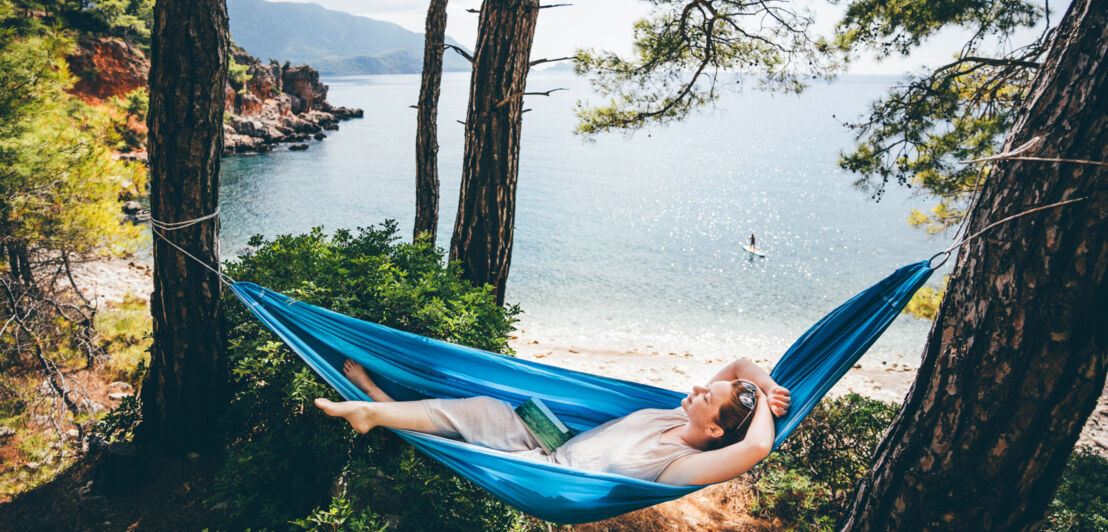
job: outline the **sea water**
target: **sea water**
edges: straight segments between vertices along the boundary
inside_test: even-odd
[[[856,119],[896,81],[887,77],[852,77],[813,86],[800,95],[726,91],[716,106],[679,123],[630,135],[615,133],[586,139],[574,134],[576,101],[593,97],[588,82],[568,72],[535,72],[529,79],[528,90],[570,89],[526,98],[519,172],[514,247],[506,299],[524,310],[517,327],[528,337],[586,348],[731,357],[775,358],[825,313],[902,265],[925,259],[948,245],[948,238],[929,236],[905,222],[911,209],[928,209],[933,201],[892,185],[879,203],[852,184],[857,177],[836,167],[838,155],[854,146],[854,136],[842,122]],[[231,157],[222,163],[222,249],[229,258],[254,234],[302,233],[317,225],[329,232],[396,219],[402,236],[409,239],[414,216],[414,141],[419,78],[416,74],[328,78],[331,104],[365,109],[365,118],[346,122],[307,151]],[[447,73],[443,79],[439,116],[441,200],[438,246],[449,248],[459,189],[468,75]],[[903,315],[868,353],[867,360],[917,363],[930,323]],[[753,233],[765,258],[755,258],[741,248]]]

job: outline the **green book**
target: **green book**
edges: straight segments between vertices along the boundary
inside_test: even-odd
[[[574,436],[572,431],[561,422],[539,398],[532,398],[515,409],[516,412],[528,430],[536,439],[547,454],[551,454],[559,447]]]

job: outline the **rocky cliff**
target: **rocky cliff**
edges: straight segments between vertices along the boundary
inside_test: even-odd
[[[241,49],[231,51],[234,62],[245,69],[245,74],[236,75],[225,88],[224,154],[269,151],[283,143],[325,139],[324,130],[337,130],[339,121],[363,116],[363,110],[331,106],[326,99],[328,87],[319,81],[319,73],[307,65],[293,66],[272,62],[264,64]],[[101,103],[112,96],[123,96],[137,88],[145,88],[150,63],[139,48],[121,39],[83,35],[78,38],[76,51],[68,58],[70,71],[79,78],[71,93],[91,103]],[[294,148],[305,149],[308,145],[296,144]]]
[[[298,142],[313,138],[320,140],[325,137],[322,131],[338,129],[338,121],[363,117],[363,110],[332,106],[326,100],[328,87],[319,81],[319,73],[307,65],[294,66],[280,65],[275,61],[265,64],[241,50],[235,50],[231,53],[236,64],[247,67],[244,78],[231,80],[225,90],[226,108],[230,113],[224,125],[225,154],[247,152],[268,151],[273,145],[285,142]]]

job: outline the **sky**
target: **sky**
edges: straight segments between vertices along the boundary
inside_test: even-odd
[[[542,4],[569,3],[574,5],[543,10],[540,15],[531,57],[535,59],[571,56],[576,48],[597,48],[627,54],[631,51],[633,22],[649,15],[650,5],[644,0],[544,0]],[[948,63],[962,44],[968,39],[968,31],[947,30],[929,39],[909,57],[900,57],[879,61],[871,57],[863,57],[850,66],[849,74],[898,75]],[[417,33],[423,33],[428,2],[421,0],[281,0],[319,4],[325,8],[392,22]],[[476,39],[478,15],[465,10],[479,8],[482,0],[449,0],[447,7],[447,35],[472,49]],[[799,1],[815,10],[818,32],[829,33],[844,7],[830,5],[826,0]],[[1051,18],[1056,22],[1060,15],[1056,14]],[[1051,9],[1065,9],[1063,5]]]

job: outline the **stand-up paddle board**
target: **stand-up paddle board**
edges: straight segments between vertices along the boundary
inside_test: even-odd
[[[755,256],[763,258],[767,256],[764,253],[757,251],[753,249],[748,245],[743,245],[742,248],[749,253]]]

